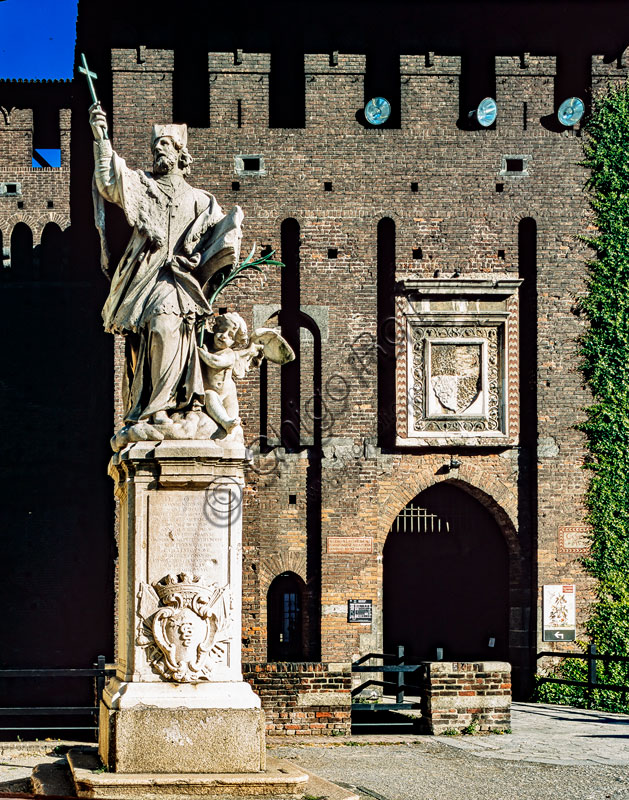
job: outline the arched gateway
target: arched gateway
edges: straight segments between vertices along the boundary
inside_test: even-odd
[[[384,644],[386,653],[401,644],[412,659],[434,660],[440,656],[446,660],[508,660],[509,610],[509,557],[507,543],[493,515],[477,500],[465,491],[448,482],[430,487],[416,496],[396,517],[384,546],[383,563]]]

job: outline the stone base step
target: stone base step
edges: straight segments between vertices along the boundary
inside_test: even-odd
[[[93,798],[103,800],[131,800],[136,797],[145,800],[187,800],[192,797],[201,796],[223,800],[236,800],[241,797],[253,800],[301,800],[305,798],[325,798],[329,800],[359,800],[358,796],[350,790],[338,786],[307,772],[284,760],[268,759],[266,771],[257,773],[240,773],[206,774],[201,773],[169,774],[152,773],[142,774],[104,772],[96,747],[81,747],[71,749],[67,756],[69,769],[65,776],[71,780],[62,787],[72,785],[74,795],[80,798]],[[40,796],[58,795],[63,783],[61,774],[48,775],[42,770],[36,770],[33,776],[33,786]]]

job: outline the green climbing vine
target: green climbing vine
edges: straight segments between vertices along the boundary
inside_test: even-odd
[[[585,129],[585,165],[590,171],[588,186],[598,234],[587,240],[596,256],[589,264],[588,292],[580,304],[589,324],[582,342],[582,372],[593,394],[593,403],[586,411],[587,419],[578,427],[585,433],[589,455],[586,467],[592,472],[587,502],[592,530],[591,552],[583,563],[589,573],[597,580],[596,596],[587,625],[587,633],[601,654],[629,655],[629,84],[611,88],[598,99]],[[585,691],[579,687],[543,684],[539,688],[540,700],[584,705],[586,698]],[[629,686],[629,664],[597,661],[598,682]],[[596,690],[591,701],[594,707],[612,711],[629,711],[627,696],[616,692]],[[562,677],[578,680],[586,680],[586,662],[565,660],[561,669]]]

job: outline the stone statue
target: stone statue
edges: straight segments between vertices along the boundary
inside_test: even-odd
[[[113,275],[110,292],[103,310],[104,330],[126,336],[126,373],[122,382],[126,424],[111,442],[116,451],[130,442],[143,440],[224,438],[232,433],[242,440],[233,375],[242,377],[253,361],[258,365],[263,356],[282,363],[295,357],[293,352],[277,332],[263,329],[251,338],[245,353],[231,348],[248,340],[246,325],[238,314],[225,315],[214,324],[210,298],[217,277],[239,262],[243,211],[237,206],[226,216],[213,196],[186,183],[192,159],[187,149],[187,129],[185,125],[153,125],[151,144],[153,164],[152,172],[132,171],[113,150],[107,132],[106,116],[97,102],[90,109],[90,121],[95,141],[95,209],[96,223],[106,252],[103,198],[121,207],[134,233]],[[213,329],[215,334],[209,348],[202,346],[204,333]]]

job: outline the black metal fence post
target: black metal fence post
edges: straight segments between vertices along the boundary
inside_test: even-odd
[[[587,700],[587,708],[590,709],[593,701],[593,691],[597,683],[597,674],[596,657],[597,651],[595,643],[588,645],[588,677]]]
[[[401,671],[397,673],[396,688],[396,703],[400,704],[404,702],[404,685],[405,673]],[[397,651],[398,665],[403,666],[404,664],[405,650],[404,646],[398,646]]]
[[[98,655],[95,667],[99,670],[99,674],[97,675],[95,683],[96,695],[95,699],[96,701],[95,705],[98,707],[102,698],[106,677],[105,672],[106,660],[104,655]]]
[[[96,710],[94,714],[94,719],[96,739],[98,741],[98,733],[100,706],[104,689],[106,678],[105,670],[106,660],[104,655],[98,655],[96,664],[94,665],[98,671],[94,681],[95,697],[95,703],[94,703]]]

